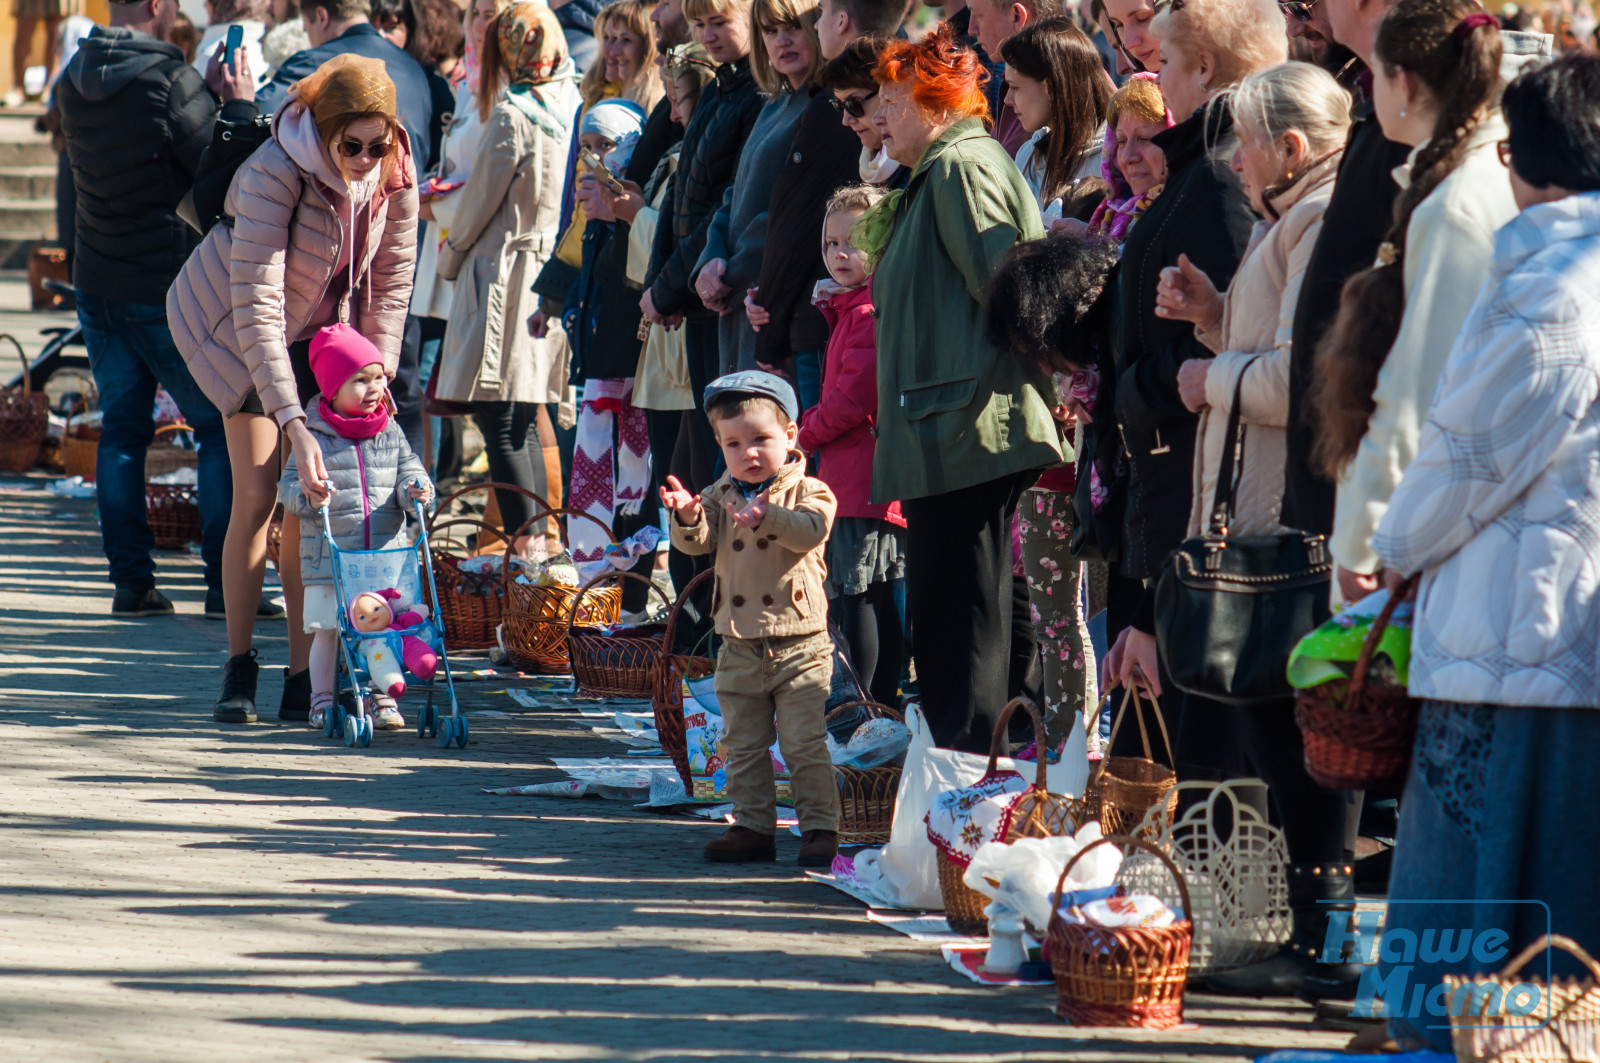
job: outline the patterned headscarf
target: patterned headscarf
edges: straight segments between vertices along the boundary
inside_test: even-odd
[[[511,87],[534,86],[548,82],[567,59],[566,43],[563,31],[551,8],[538,0],[526,0],[510,6],[500,15],[498,44]]]

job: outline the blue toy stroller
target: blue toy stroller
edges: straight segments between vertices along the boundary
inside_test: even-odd
[[[339,647],[335,703],[324,719],[324,734],[328,737],[341,736],[346,746],[369,746],[373,736],[373,721],[367,710],[367,684],[371,682],[362,650],[366,641],[386,639],[394,660],[402,661],[400,638],[406,634],[424,640],[439,658],[439,672],[425,682],[404,669],[407,689],[426,689],[428,699],[418,714],[418,738],[435,737],[441,749],[454,744],[463,749],[468,741],[468,721],[460,714],[444,640],[443,619],[436,614],[410,629],[360,633],[350,625],[349,608],[352,598],[372,590],[391,587],[399,591],[406,602],[422,602],[421,573],[427,571],[429,602],[438,602],[431,566],[421,560],[430,556],[422,501],[414,502],[422,532],[416,545],[379,550],[341,550],[333,540],[328,508],[321,508],[322,532],[333,565],[335,594],[339,605]],[[442,715],[435,705],[440,673],[451,704],[448,716]]]

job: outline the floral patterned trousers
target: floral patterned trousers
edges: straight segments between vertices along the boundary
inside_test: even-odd
[[[1072,498],[1069,493],[1034,489],[1026,491],[1016,512],[1031,614],[1042,658],[1047,733],[1052,746],[1058,745],[1071,731],[1073,714],[1081,715],[1098,700],[1094,655],[1080,599],[1081,564],[1070,555],[1073,520]]]

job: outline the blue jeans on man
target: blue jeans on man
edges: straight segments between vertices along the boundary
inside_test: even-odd
[[[198,497],[201,514],[204,577],[207,589],[220,590],[221,557],[232,501],[232,480],[221,414],[197,385],[172,340],[164,306],[120,302],[79,291],[76,307],[98,392],[103,421],[96,468],[97,498],[105,553],[109,562],[110,580],[119,591],[145,592],[155,588],[154,540],[148,521],[145,496],[145,456],[154,436],[153,411],[157,386],[164,386],[180,408],[198,443]]]

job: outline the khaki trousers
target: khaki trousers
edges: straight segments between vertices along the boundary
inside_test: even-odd
[[[832,679],[832,642],[826,630],[815,635],[765,639],[724,638],[713,681],[724,720],[726,791],[735,808],[735,823],[767,836],[776,833],[776,789],[769,749],[776,736],[788,767],[801,830],[838,830],[839,804],[832,762],[826,747],[824,717]]]

